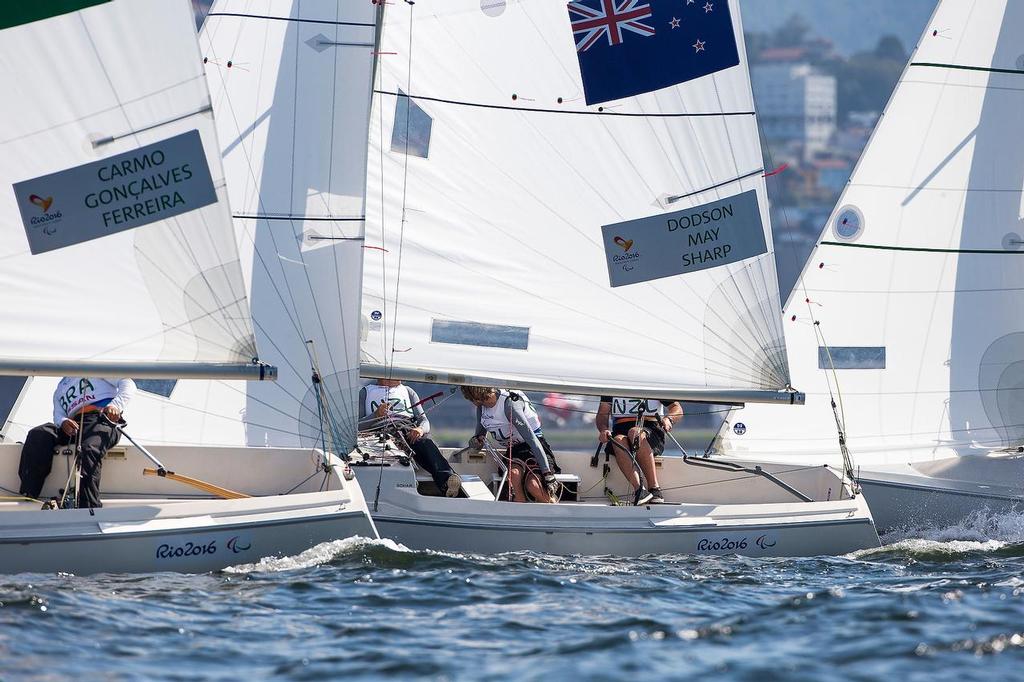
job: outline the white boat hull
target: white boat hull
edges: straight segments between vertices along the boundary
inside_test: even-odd
[[[842,554],[880,544],[863,495],[851,499],[802,502],[763,478],[685,465],[681,457],[662,460],[659,476],[668,499],[679,503],[636,507],[609,505],[603,496],[555,505],[500,502],[484,495],[454,499],[423,495],[410,466],[353,466],[367,496],[371,512],[380,534],[413,549],[484,553],[526,550],[564,555],[737,554],[752,556],[805,556]],[[828,494],[828,476],[832,477],[836,496],[841,484],[827,469],[818,467],[786,476],[787,483]],[[558,455],[562,469],[581,476],[580,491],[600,489],[599,468],[589,468],[585,456]],[[486,465],[456,464],[457,471],[489,480],[491,473]],[[626,495],[624,481],[616,470],[607,481]]]
[[[881,466],[861,472],[859,479],[880,533],[927,528],[946,528],[959,525],[980,514],[991,517],[1024,512],[1024,457],[1014,456],[971,455],[911,464]]]
[[[41,572],[93,573],[106,572],[204,572],[257,561],[264,557],[294,555],[322,542],[356,536],[375,537],[359,486],[340,475],[344,463],[332,456],[333,469],[301,484],[297,492],[285,494],[290,487],[316,471],[317,454],[306,450],[251,448],[153,448],[154,452],[165,464],[191,476],[254,496],[240,499],[217,499],[166,479],[140,476],[145,462],[134,448],[121,448],[107,456],[101,486],[104,508],[42,511],[38,503],[12,500],[0,503],[0,573]],[[0,479],[6,489],[17,485],[16,467],[21,447],[0,444]],[[43,496],[54,495],[64,482],[62,457],[58,457]]]

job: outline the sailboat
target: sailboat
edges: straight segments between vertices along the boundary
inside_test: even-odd
[[[358,535],[376,536],[362,494],[328,429],[300,444],[298,427],[289,430],[294,443],[260,442],[257,448],[231,438],[252,426],[242,410],[216,415],[196,407],[223,394],[245,395],[250,382],[272,387],[280,364],[302,364],[308,388],[299,397],[324,420],[342,420],[325,387],[309,377],[321,375],[317,355],[330,363],[329,353],[310,351],[317,337],[304,337],[299,357],[275,349],[270,360],[256,351],[275,342],[273,335],[257,339],[248,295],[254,275],[239,256],[252,241],[236,231],[228,201],[217,134],[190,3],[183,0],[84,0],[0,10],[5,66],[0,81],[7,98],[0,114],[0,184],[13,188],[0,197],[0,286],[4,324],[0,326],[0,373],[31,377],[0,433],[0,572],[89,572],[210,571],[275,555],[295,554],[321,542]],[[17,495],[20,440],[31,426],[50,420],[57,375],[136,377],[140,391],[127,410],[126,438],[104,458],[100,508],[47,510]],[[65,497],[73,476],[73,449],[58,449],[42,497]],[[159,465],[144,477],[151,456]]]
[[[859,478],[880,530],[951,526],[983,513],[995,515],[1024,510],[1024,301],[1022,297],[1024,142],[1018,133],[1024,68],[1016,29],[1024,24],[1024,6],[1015,2],[939,2],[850,180],[817,243],[785,308],[786,336],[794,379],[808,394],[801,415],[750,406],[731,414],[720,435],[720,451],[747,460],[754,452],[772,462],[839,462],[837,417],[859,471]]]
[[[379,5],[375,49],[377,65],[367,141],[362,375],[450,384],[738,404],[769,403],[767,410],[798,413],[804,396],[790,387],[760,147],[737,3],[607,2],[422,1]],[[557,506],[497,501],[500,466],[481,452],[451,458],[463,481],[463,497],[429,495],[430,482],[404,459],[369,443],[357,472],[380,533],[413,548],[479,552],[527,550],[561,553],[636,555],[651,552],[785,556],[842,553],[879,544],[870,513],[848,474],[819,466],[744,466],[688,457],[664,457],[659,476],[668,504],[633,507],[609,505],[604,489],[625,498],[630,492],[618,473],[591,466],[587,453],[556,453],[570,493]]]

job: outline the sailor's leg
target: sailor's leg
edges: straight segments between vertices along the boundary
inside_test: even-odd
[[[110,448],[117,444],[120,435],[112,425],[91,414],[85,417],[82,438],[80,455],[81,477],[78,495],[78,508],[99,508],[103,506],[100,499],[99,490],[103,457]]]
[[[647,428],[639,429],[638,435],[637,461],[643,473],[649,489],[659,487],[652,445]]]
[[[52,469],[53,451],[59,440],[61,432],[55,424],[49,423],[32,428],[27,435],[23,444],[19,466],[20,487],[19,494],[38,499],[46,479]]]
[[[640,484],[639,478],[632,461],[627,451],[628,445],[627,437],[624,435],[618,435],[613,437],[615,444],[610,446],[615,456],[618,465],[625,478],[634,489],[639,488]]]
[[[446,493],[453,471],[450,464],[443,456],[434,442],[429,437],[422,437],[410,445],[413,452],[413,457],[417,464],[430,474],[442,494]]]
[[[523,487],[523,480],[525,469],[525,465],[519,460],[513,459],[508,472],[508,481],[513,492],[513,502],[528,502]]]
[[[549,503],[552,501],[550,496],[545,488],[538,472],[534,470],[528,470],[525,476],[525,488],[530,497],[533,501],[543,503]]]

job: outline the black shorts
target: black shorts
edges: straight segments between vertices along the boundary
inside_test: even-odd
[[[651,447],[653,455],[657,457],[662,455],[664,451],[665,439],[665,432],[660,425],[652,421],[644,421],[643,428],[647,440]],[[612,436],[624,436],[628,438],[628,431],[635,426],[635,421],[624,421],[614,424],[612,431]],[[605,452],[610,455],[614,455],[617,448],[609,441],[605,448]]]
[[[526,467],[527,471],[536,472],[539,476],[541,471],[539,466],[528,443],[522,442],[512,446],[511,455],[512,459],[516,460]],[[560,469],[557,464],[552,450],[549,444],[542,435],[538,439],[543,449],[554,472],[560,473]]]

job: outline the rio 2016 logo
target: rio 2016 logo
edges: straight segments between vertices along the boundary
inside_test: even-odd
[[[737,539],[724,537],[719,539],[707,538],[701,538],[698,542],[696,548],[698,552],[727,552],[746,549],[750,545],[746,536]],[[763,550],[767,550],[777,545],[776,536],[764,534],[757,537],[753,542],[757,547]]]
[[[162,543],[156,550],[156,559],[172,559],[214,555],[219,551],[216,538],[211,540],[197,542],[189,541],[179,544]],[[224,546],[234,554],[245,552],[252,547],[251,541],[241,539],[239,536],[233,536],[225,542]]]
[[[41,216],[34,216],[29,219],[29,223],[34,227],[42,228],[43,234],[52,235],[56,233],[56,228],[55,224],[61,220],[62,216],[61,211],[48,212],[54,201],[52,196],[43,197],[32,193],[28,198],[28,201],[39,209],[42,214]]]

